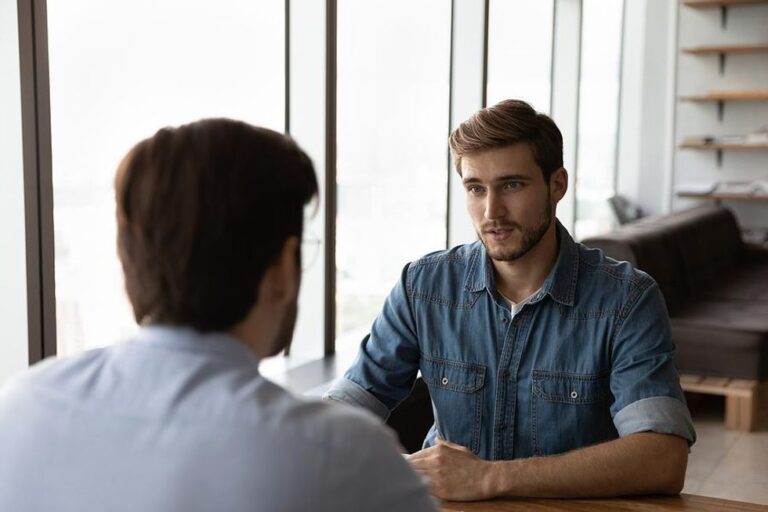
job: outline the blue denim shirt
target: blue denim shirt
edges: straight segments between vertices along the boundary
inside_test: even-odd
[[[556,264],[538,292],[513,317],[510,305],[496,290],[493,267],[480,241],[431,254],[407,265],[362,344],[354,365],[330,389],[325,398],[361,405],[384,418],[408,395],[419,370],[430,390],[436,422],[425,439],[425,447],[434,445],[436,435],[465,446],[486,460],[508,459],[560,453],[637,432],[650,431],[679,435],[693,444],[695,433],[672,359],[674,350],[665,303],[654,280],[626,262],[618,262],[575,242],[558,222],[559,253]]]

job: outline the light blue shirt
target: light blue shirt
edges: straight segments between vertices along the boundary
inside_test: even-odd
[[[653,278],[624,262],[617,262],[576,242],[558,222],[559,254],[555,265],[540,290],[513,310],[497,290],[492,263],[480,241],[431,254],[408,265],[361,344],[357,360],[325,397],[361,406],[385,418],[409,393],[419,370],[431,393],[435,422],[423,445],[432,446],[437,436],[465,446],[486,460],[504,460],[557,454],[639,432],[649,431],[680,436],[693,444],[695,433],[673,361],[674,349],[664,300]]]
[[[0,511],[145,512],[168,511],[431,511],[436,510],[422,483],[400,454],[397,440],[377,418],[346,406],[301,400],[259,375],[257,357],[244,344],[224,334],[201,334],[189,329],[149,326],[130,341],[70,358],[41,362],[0,391]]]

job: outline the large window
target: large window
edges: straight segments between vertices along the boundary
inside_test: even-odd
[[[576,213],[575,236],[581,239],[610,230],[613,226],[614,218],[607,201],[615,192],[616,159],[621,64],[623,0],[584,0],[582,9],[582,29],[577,169],[576,173]]]
[[[548,113],[550,109],[553,18],[554,0],[491,0],[489,14],[487,103],[490,106],[504,99],[521,99],[530,103],[538,111]]]
[[[16,2],[0,0],[0,323],[3,327],[3,336],[0,345],[0,385],[10,376],[26,367],[28,358],[26,298],[25,232],[22,143],[21,100],[19,65],[19,55]]]
[[[154,133],[159,127],[185,123],[205,117],[230,117],[282,131],[284,127],[284,0],[227,0],[219,2],[181,0],[114,2],[74,0],[65,2],[48,2],[48,12],[56,267],[57,345],[59,354],[67,354],[117,341],[136,329],[125,294],[120,267],[116,255],[113,186],[114,173],[119,160],[134,143]]]
[[[337,345],[340,350],[358,343],[380,309],[387,294],[398,279],[404,264],[429,252],[445,248],[446,230],[447,150],[451,5],[443,0],[413,2],[406,0],[371,1],[341,0],[338,5],[338,25],[337,262]]]

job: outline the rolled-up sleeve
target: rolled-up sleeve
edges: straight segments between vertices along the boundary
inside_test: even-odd
[[[384,419],[409,394],[414,384],[419,367],[420,353],[415,321],[408,295],[408,264],[402,271],[400,279],[388,296],[381,312],[372,325],[371,332],[362,341],[355,361],[343,378],[336,381],[323,398],[327,400],[335,400],[363,407]]]
[[[615,426],[620,436],[647,431],[675,435],[686,439],[691,446],[697,438],[680,384],[678,374],[673,362],[674,346],[671,339],[668,315],[663,298],[656,284],[650,277],[643,274],[643,278],[637,285],[620,312],[616,333],[612,345],[612,355],[611,390],[614,397],[611,412]]]

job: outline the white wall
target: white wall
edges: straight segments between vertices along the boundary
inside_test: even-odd
[[[10,376],[27,366],[28,356],[27,329],[27,314],[23,180],[19,71],[16,0],[0,0],[0,324],[2,331],[0,338],[0,386]]]
[[[640,203],[646,213],[655,214],[691,207],[698,202],[674,197],[674,190],[677,185],[722,180],[741,180],[768,179],[768,151],[725,152],[722,167],[718,167],[715,151],[682,150],[677,147],[685,137],[703,135],[742,135],[768,124],[768,102],[726,102],[723,122],[718,121],[716,103],[691,103],[678,101],[679,96],[702,94],[710,90],[765,89],[768,82],[768,59],[765,54],[727,56],[725,73],[720,76],[717,55],[690,55],[679,52],[682,48],[706,45],[768,43],[768,6],[742,6],[729,8],[726,29],[721,28],[720,9],[695,9],[665,0],[632,0],[626,2],[619,158],[618,192]],[[728,202],[744,228],[768,227],[768,203],[751,204]]]
[[[729,8],[726,29],[721,28],[720,9],[694,9],[681,5],[679,13],[679,48],[706,45],[768,43],[768,5],[742,6]],[[768,85],[768,58],[767,54],[728,55],[724,75],[719,75],[718,55],[697,55],[679,54],[677,70],[677,95],[701,94],[711,90],[767,89]],[[743,135],[768,124],[768,102],[726,102],[723,121],[718,121],[717,103],[699,103],[677,102],[675,142],[680,143],[685,137],[701,135]],[[676,150],[674,165],[674,184],[722,180],[768,180],[768,151],[724,151],[722,167],[718,168],[715,151]],[[727,205],[733,208],[743,227],[768,227],[768,203],[748,204],[731,202]],[[673,207],[678,210],[695,202],[689,200],[673,199]]]

